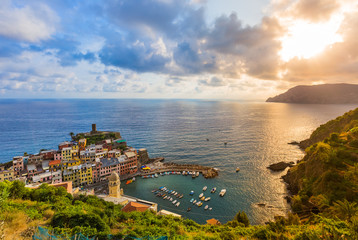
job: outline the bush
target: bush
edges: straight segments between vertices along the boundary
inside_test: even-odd
[[[250,225],[249,220],[245,212],[244,211],[240,212],[240,210],[235,216],[235,218],[234,218],[237,222],[242,223],[246,226],[245,227],[249,226]]]

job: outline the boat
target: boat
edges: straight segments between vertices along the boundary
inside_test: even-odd
[[[216,191],[216,187],[214,187],[211,191],[211,193],[215,193]]]
[[[200,173],[201,172],[196,172],[196,177],[198,177]]]
[[[194,204],[198,201],[196,200],[194,200],[193,203]]]
[[[203,196],[199,199],[203,201],[206,199],[205,196]]]
[[[192,178],[195,178],[196,177],[196,173],[194,171],[192,174]]]
[[[127,180],[126,184],[128,184],[132,183],[132,180]]]
[[[203,204],[201,201],[196,205],[199,207],[201,207]]]
[[[170,201],[173,201],[173,198],[170,198]]]
[[[226,191],[226,189],[222,189],[219,194],[219,196],[223,197],[225,195]]]
[[[188,207],[187,212],[191,211],[191,209],[192,208]]]
[[[193,198],[190,200],[191,204],[194,200],[194,198]]]
[[[236,169],[236,172],[239,172],[240,170],[240,168],[238,166]]]
[[[177,208],[180,204],[180,202],[177,202],[175,205]]]
[[[178,194],[178,192],[176,192],[175,191],[174,196],[177,196]]]
[[[207,205],[203,208],[206,210],[207,210],[209,206]]]
[[[155,176],[156,179],[158,176],[158,174],[156,172],[154,176]]]
[[[154,190],[150,191],[153,193],[157,191],[155,188]]]
[[[203,197],[204,193],[201,193],[199,196],[199,198]]]
[[[169,197],[165,196],[164,195],[163,199],[167,199]]]
[[[207,190],[207,186],[204,186],[202,190],[205,191]]]
[[[175,204],[177,201],[178,200],[175,200],[171,203]]]
[[[208,201],[212,198],[208,197],[204,199],[204,201]]]
[[[183,170],[182,175],[185,175],[185,171],[184,172]]]
[[[132,181],[136,181],[136,178],[134,177],[133,176]]]
[[[182,193],[179,197],[180,199],[183,198],[183,194]]]
[[[194,193],[193,189],[190,193],[190,195],[193,195]]]
[[[210,206],[209,210],[211,211],[212,209]]]

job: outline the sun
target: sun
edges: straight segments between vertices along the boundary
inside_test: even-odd
[[[342,38],[337,32],[339,28],[342,21],[336,18],[332,18],[329,22],[321,23],[313,23],[302,21],[297,20],[288,24],[287,28],[288,30],[287,34],[280,39],[281,40],[282,48],[279,54],[282,60],[286,62],[295,57],[302,58],[310,58],[324,51],[324,49],[337,42],[341,42]]]

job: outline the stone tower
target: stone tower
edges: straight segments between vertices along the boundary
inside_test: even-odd
[[[109,197],[114,197],[119,198],[121,196],[120,181],[119,175],[115,172],[112,172],[112,173],[109,178]]]

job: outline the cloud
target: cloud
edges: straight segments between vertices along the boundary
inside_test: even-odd
[[[293,13],[296,18],[300,18],[314,22],[325,21],[329,20],[331,16],[335,11],[339,10],[340,5],[338,1],[336,0],[299,0],[295,5],[294,3],[291,13]]]
[[[358,30],[356,26],[358,26],[358,10],[349,14],[346,14],[345,18],[340,28],[339,33],[341,34],[343,41],[335,43],[328,47],[320,54],[314,57],[307,59],[303,59],[295,58],[288,62],[285,66],[287,72],[284,76],[284,79],[291,81],[312,82],[310,81],[341,82],[349,82],[356,83],[358,79],[358,42],[357,38],[358,34]]]
[[[170,62],[170,58],[164,55],[155,48],[153,46],[154,42],[149,40],[145,41],[132,41],[125,39],[119,36],[107,40],[106,44],[102,49],[99,54],[100,59],[103,64],[110,66],[114,66],[132,70],[140,72],[159,72],[164,70],[166,64]]]
[[[3,0],[0,6],[0,35],[8,38],[15,39],[22,41],[31,42],[38,42],[45,39],[49,39],[56,30],[56,26],[59,20],[55,12],[46,5],[41,3],[36,3],[24,5],[18,5],[13,2],[15,1]]]
[[[209,79],[205,80],[199,80],[199,85],[201,85],[213,87],[217,87],[226,86],[227,84],[224,80],[215,76]]]

